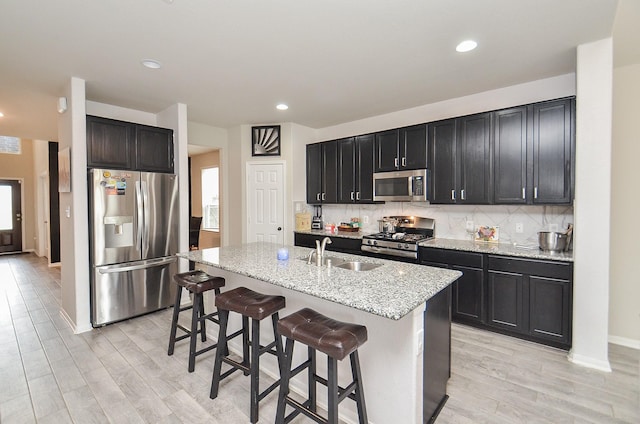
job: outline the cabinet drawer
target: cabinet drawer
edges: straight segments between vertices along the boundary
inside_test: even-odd
[[[440,263],[450,265],[454,265],[478,268],[483,268],[483,254],[470,252],[464,252],[444,249],[432,248],[427,248],[421,247],[419,251],[421,263],[425,264],[430,262],[433,263]]]
[[[538,260],[520,259],[512,257],[488,255],[488,266],[489,270],[526,274],[550,278],[554,278],[572,281],[573,267],[572,263],[567,263]]]

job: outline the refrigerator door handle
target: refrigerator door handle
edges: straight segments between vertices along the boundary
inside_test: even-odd
[[[104,274],[124,272],[145,269],[153,267],[162,266],[175,262],[176,262],[177,258],[175,257],[167,257],[161,259],[153,260],[149,260],[142,262],[138,262],[134,264],[130,265],[115,265],[109,266],[97,267],[97,269],[100,274]]]
[[[149,195],[149,191],[148,186],[146,181],[141,181],[142,203],[143,222],[142,231],[142,258],[146,258],[149,253],[149,228],[150,218]]]
[[[143,200],[141,182],[136,180],[135,184],[136,204],[136,250],[141,250],[142,241],[143,233],[142,235],[143,225],[143,218],[142,214]]]

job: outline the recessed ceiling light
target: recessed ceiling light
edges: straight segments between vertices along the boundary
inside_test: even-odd
[[[456,51],[461,52],[467,52],[472,50],[476,48],[478,43],[472,40],[465,40],[457,45],[456,50]]]
[[[286,110],[288,109],[288,105],[282,103],[280,104],[279,104],[275,107],[279,110]]]
[[[160,69],[162,65],[161,64],[161,63],[155,60],[151,59],[145,59],[141,61],[142,65],[148,68],[153,69]]]
[[[0,114],[0,118],[4,117],[4,115],[1,111]]]

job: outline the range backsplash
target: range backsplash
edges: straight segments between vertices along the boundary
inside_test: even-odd
[[[323,205],[323,222],[338,224],[353,217],[359,217],[362,221],[366,215],[369,220],[369,224],[363,224],[363,232],[378,232],[378,220],[384,216],[399,215],[413,215],[432,218],[436,221],[436,237],[451,239],[473,239],[473,232],[468,232],[466,228],[467,221],[473,221],[474,227],[483,226],[499,226],[499,242],[531,246],[538,246],[538,231],[562,230],[566,229],[568,224],[573,222],[573,206],[557,206],[481,205],[431,205],[427,203],[395,202],[389,202],[378,205]],[[522,223],[523,233],[517,233],[515,227],[517,223]],[[308,210],[312,211],[312,207],[308,206]]]

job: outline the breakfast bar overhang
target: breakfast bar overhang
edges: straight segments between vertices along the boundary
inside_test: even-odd
[[[451,285],[462,275],[458,271],[339,253],[329,252],[332,263],[308,261],[310,249],[269,243],[250,243],[179,253],[179,257],[196,263],[208,273],[224,277],[227,281],[223,291],[243,286],[259,292],[286,296],[286,309],[281,313],[283,317],[304,307],[309,307],[338,320],[361,324],[368,328],[368,341],[359,350],[369,422],[379,424],[395,422],[404,423],[433,422],[447,398],[446,386],[450,373]],[[346,422],[357,422],[355,407],[350,401],[340,404],[340,415]],[[274,378],[279,376],[276,359],[268,356],[261,363],[261,371]],[[355,262],[369,263],[377,267],[366,271],[356,271],[331,265]],[[339,369],[340,385],[350,382],[348,364],[341,364]],[[291,382],[292,392],[304,393],[306,383],[303,377]],[[294,352],[293,364],[302,362],[306,354],[301,349]],[[320,375],[326,370],[326,362],[319,355],[318,368]],[[230,320],[229,329],[240,328],[241,322]],[[213,296],[205,300],[207,309],[213,308]],[[319,396],[319,407],[326,407],[326,397]],[[230,351],[241,352],[240,345],[230,344]],[[288,255],[286,260],[278,260],[278,250],[282,259],[283,248]]]

